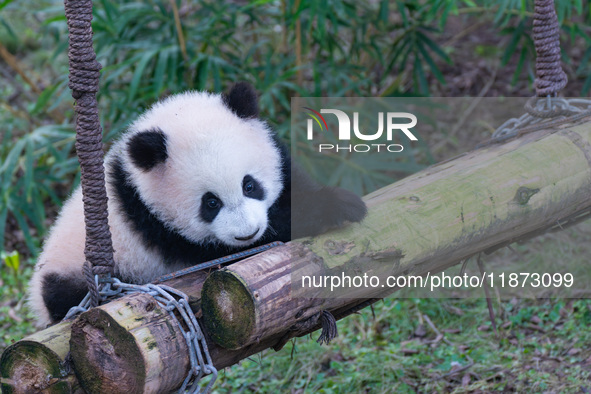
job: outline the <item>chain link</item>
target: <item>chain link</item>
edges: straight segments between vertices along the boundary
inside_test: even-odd
[[[178,393],[209,393],[217,377],[217,371],[212,362],[202,330],[189,305],[189,298],[185,293],[164,284],[155,284],[137,285],[123,282],[116,278],[94,275],[95,283],[99,291],[99,298],[100,304],[106,303],[108,300],[140,292],[153,296],[162,308],[166,310],[179,327],[187,343],[191,367]],[[283,245],[283,242],[278,241],[239,252],[220,258],[199,264],[158,278],[158,282],[179,277],[197,271],[209,268],[257,254],[277,246]],[[91,296],[88,292],[79,305],[71,308],[63,319],[67,320],[91,308]],[[199,381],[206,375],[213,375],[204,390],[199,391]],[[185,329],[173,311],[177,310],[187,328]]]
[[[191,367],[178,393],[209,393],[217,377],[217,371],[212,362],[202,330],[190,307],[188,295],[169,286],[152,284],[140,285],[125,283],[115,278],[101,278],[97,275],[95,279],[99,288],[100,301],[102,303],[111,298],[124,296],[136,293],[145,293],[153,297],[160,306],[167,311],[172,320],[176,322],[184,337],[188,347]],[[89,309],[91,301],[89,292],[79,306],[72,307],[64,319],[70,318]],[[199,381],[206,375],[211,375],[211,379],[203,390],[199,391]],[[179,314],[187,329],[185,329],[175,313],[175,309]]]
[[[518,118],[513,118],[509,119],[496,129],[491,139],[496,142],[500,142],[517,136],[522,129],[526,127],[536,125],[543,126],[559,119],[565,119],[570,116],[581,115],[588,112],[591,116],[591,99],[575,98],[567,99],[559,97],[552,97],[548,96],[543,98],[535,97],[530,98],[525,106],[527,112]]]

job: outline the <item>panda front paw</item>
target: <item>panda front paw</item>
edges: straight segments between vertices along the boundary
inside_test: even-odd
[[[323,193],[326,193],[326,210],[324,214],[324,221],[329,228],[334,227],[339,227],[343,225],[347,222],[359,222],[367,215],[367,207],[360,197],[350,191],[339,188],[334,187],[330,188],[325,188]]]
[[[300,199],[296,198],[292,203],[292,234],[293,238],[297,238],[321,234],[331,229],[340,227],[349,222],[359,222],[367,215],[367,209],[365,204],[359,196],[347,190],[335,187],[324,187],[310,195]]]

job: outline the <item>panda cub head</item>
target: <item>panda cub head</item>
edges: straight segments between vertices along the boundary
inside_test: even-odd
[[[261,238],[268,228],[268,211],[282,191],[282,157],[271,130],[259,119],[256,93],[249,84],[239,83],[226,95],[218,95],[201,92],[189,92],[171,97],[156,104],[132,124],[112,158],[122,169],[128,185],[133,185],[133,198],[139,198],[151,217],[168,231],[181,236],[193,244],[213,243],[238,248],[248,246]],[[129,202],[122,201],[128,217],[134,222],[134,208],[129,208]],[[146,223],[135,222],[137,229],[145,232]]]

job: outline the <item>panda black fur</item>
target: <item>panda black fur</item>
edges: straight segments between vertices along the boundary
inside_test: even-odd
[[[135,283],[146,283],[164,274],[241,250],[277,240],[288,241],[292,238],[314,235],[347,222],[358,222],[366,215],[366,207],[359,197],[342,189],[319,186],[300,170],[292,169],[288,151],[264,122],[258,119],[257,95],[249,84],[237,83],[226,96],[194,91],[172,96],[156,104],[133,123],[125,134],[112,147],[105,159],[110,226],[115,254],[115,275],[123,281]],[[59,321],[71,307],[78,304],[86,293],[82,272],[85,233],[81,190],[77,189],[64,206],[44,246],[31,281],[29,303],[41,327]],[[291,186],[301,212],[293,212],[299,220],[291,226]]]

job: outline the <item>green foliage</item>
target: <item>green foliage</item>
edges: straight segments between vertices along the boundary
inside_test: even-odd
[[[78,170],[78,161],[72,154],[74,139],[74,134],[71,127],[48,125],[37,128],[14,141],[10,130],[4,137],[0,146],[0,215],[0,237],[4,240],[6,219],[9,213],[16,221],[23,234],[26,245],[31,252],[35,253],[39,245],[39,235],[45,231],[46,213],[47,208],[44,202],[49,199],[53,205],[60,205],[63,196],[59,196],[55,190],[57,185],[67,185],[72,183]],[[31,229],[37,230],[34,234]]]
[[[502,56],[503,65],[518,56],[513,82],[531,76],[534,54],[531,37],[532,0],[438,0],[429,2],[417,0],[362,2],[351,0],[288,0],[237,2],[164,0],[142,1],[96,0],[93,25],[95,48],[103,67],[99,97],[100,113],[107,143],[117,136],[131,120],[160,97],[190,89],[221,91],[235,81],[246,80],[254,84],[259,92],[261,112],[286,140],[289,130],[290,97],[296,95],[314,97],[429,95],[434,87],[447,83],[442,68],[453,64],[453,48],[446,47],[442,37],[450,17],[474,16],[488,20],[509,37]],[[36,78],[45,88],[38,95],[19,77],[0,87],[3,98],[17,94],[20,103],[0,106],[0,120],[6,127],[0,150],[2,193],[0,201],[0,236],[11,219],[22,232],[27,248],[36,253],[39,236],[45,232],[46,205],[62,199],[75,178],[76,166],[72,148],[72,102],[67,85],[66,28],[62,4],[56,0],[0,1],[0,39],[36,70]],[[433,161],[430,152],[423,145],[391,163],[358,163],[353,171],[345,161],[327,158],[318,174],[320,181],[352,187],[363,194],[390,181],[393,172],[397,178],[412,173]],[[574,18],[591,20],[589,4],[580,0],[557,1],[557,10],[565,32],[573,43],[589,42],[589,31],[585,24],[570,22]],[[584,81],[583,92],[591,90],[589,62],[591,51],[587,50],[574,68]]]
[[[515,53],[519,53],[519,58],[516,69],[513,75],[512,83],[515,84],[522,73],[526,60],[535,58],[535,49],[533,39],[529,31],[526,27],[526,20],[522,19],[515,27],[507,27],[501,30],[503,34],[510,34],[511,36],[509,43],[506,48],[500,63],[504,66],[507,65]]]
[[[249,80],[259,89],[262,112],[279,125],[284,124],[290,107],[288,97],[296,92],[303,96],[334,96],[367,95],[379,88],[392,73],[384,71],[412,68],[415,82],[423,95],[428,93],[425,67],[443,82],[443,78],[433,57],[451,61],[444,51],[428,36],[436,29],[430,28],[436,16],[430,6],[424,5],[416,11],[414,2],[398,4],[409,16],[396,23],[387,2],[382,0],[376,8],[362,2],[344,1],[294,1],[251,3],[244,6],[229,2],[204,2],[171,8],[166,0],[152,3],[101,0],[97,5],[93,27],[98,58],[106,66],[103,72],[101,99],[112,107],[107,119],[115,123],[135,115],[128,110],[140,108],[164,95],[190,89],[223,90],[230,81]],[[387,35],[404,28],[394,47]],[[180,14],[181,24],[175,24],[175,11]],[[120,126],[108,131],[113,134],[120,130]],[[408,23],[408,17],[419,22]],[[295,34],[298,25],[302,35]],[[286,133],[287,128],[282,126],[280,132]],[[424,13],[430,17],[421,19]],[[293,48],[301,48],[298,54]]]
[[[439,26],[443,27],[448,14],[456,4],[452,2],[439,0],[439,1],[423,3],[397,1],[397,7],[401,17],[402,23],[397,29],[401,32],[393,43],[388,58],[388,69],[404,72],[407,68],[411,67],[411,71],[414,90],[417,94],[429,95],[429,86],[425,72],[426,67],[440,83],[445,84],[445,80],[438,66],[434,60],[435,55],[451,65],[451,59],[438,44],[428,36],[433,33],[440,33],[436,21],[440,21]]]
[[[18,252],[14,251],[10,253],[0,252],[0,352],[14,341],[19,340],[33,331],[33,327],[31,323],[32,319],[24,319],[26,313],[24,308],[26,299],[25,294],[26,285],[32,273],[31,264],[22,264]]]
[[[0,259],[1,257],[4,261],[7,267],[10,268],[15,275],[18,274],[20,267],[20,259],[19,255],[17,251],[14,251],[9,254],[8,254],[4,252],[0,253]]]

